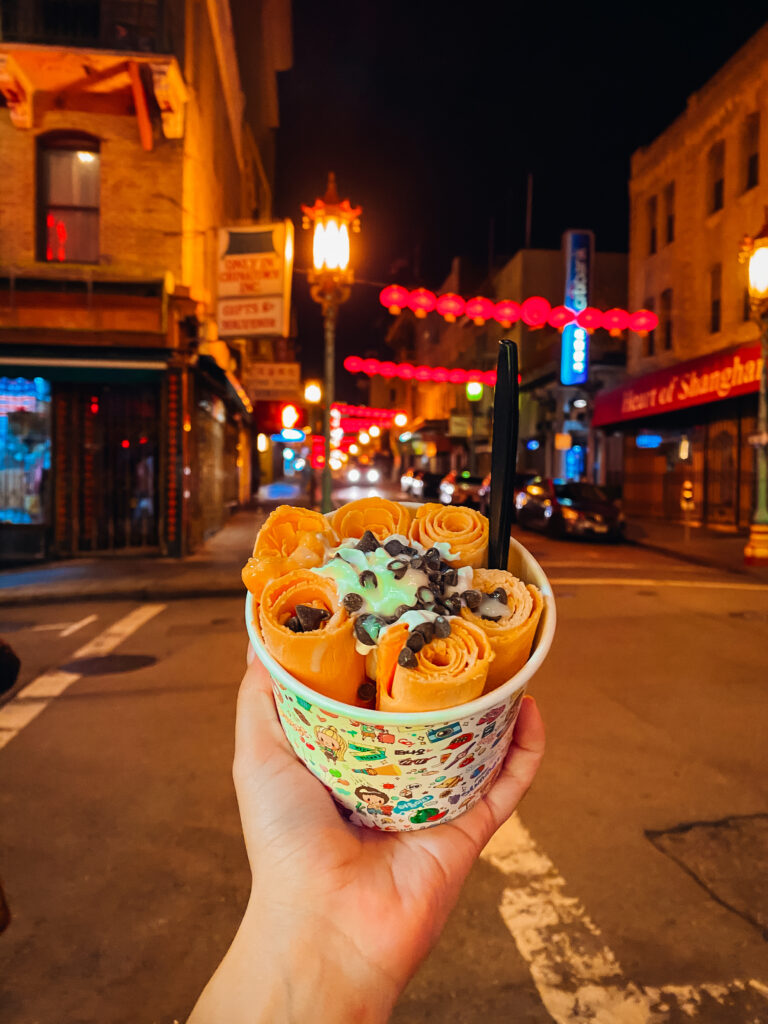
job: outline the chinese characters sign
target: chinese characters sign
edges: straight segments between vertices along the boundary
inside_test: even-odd
[[[295,400],[299,398],[300,382],[300,364],[296,362],[270,363],[251,362],[242,380],[252,402],[272,400]]]
[[[220,337],[288,336],[290,328],[291,279],[293,264],[293,224],[289,219],[275,223],[241,228],[221,228],[219,234],[218,326]]]
[[[564,305],[578,314],[589,305],[590,274],[593,257],[594,241],[592,232],[571,230],[564,234],[565,261],[565,288]],[[586,329],[574,323],[567,324],[562,332],[560,381],[564,386],[577,385],[586,382],[588,376],[589,336]]]

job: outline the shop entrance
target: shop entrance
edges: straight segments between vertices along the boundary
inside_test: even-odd
[[[68,406],[71,417],[71,472],[70,479],[73,519],[73,550],[82,552],[136,551],[156,548],[158,541],[158,468],[160,405],[160,387],[145,384],[131,387],[120,385],[78,385]]]

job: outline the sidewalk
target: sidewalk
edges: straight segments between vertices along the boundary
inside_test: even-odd
[[[270,511],[280,503],[305,504],[305,500],[294,485],[281,483],[262,490],[258,507],[236,512],[221,529],[193,554],[183,559],[156,557],[101,557],[72,559],[0,570],[0,606],[64,602],[74,600],[172,600],[210,596],[246,596],[239,573],[252,551],[257,531]]]
[[[751,577],[768,583],[768,567],[752,567],[744,565],[744,549],[747,539],[745,534],[713,530],[700,527],[691,527],[689,537],[686,541],[683,525],[650,519],[636,520],[629,519],[627,523],[626,538],[631,543],[654,550],[682,561]]]

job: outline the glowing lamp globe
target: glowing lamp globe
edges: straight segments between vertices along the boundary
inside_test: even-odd
[[[505,329],[509,327],[520,318],[521,309],[519,304],[511,300],[501,300],[494,305],[493,318],[502,325]]]
[[[523,303],[521,309],[521,318],[526,325],[533,329],[541,328],[546,322],[551,310],[551,306],[547,299],[539,296],[532,296]]]
[[[392,315],[397,315],[408,305],[409,293],[407,289],[397,285],[390,285],[382,290],[379,297],[381,302],[388,310]]]
[[[363,373],[369,376],[377,375],[379,371],[380,361],[376,359],[371,358],[363,360],[361,369]]]
[[[469,401],[479,401],[483,395],[483,383],[475,380],[471,380],[466,383],[465,388],[466,396]]]
[[[481,326],[494,315],[494,305],[489,299],[479,296],[467,301],[465,308],[466,315],[471,318],[476,325]]]
[[[410,380],[414,378],[415,368],[412,364],[407,363],[398,364],[397,373],[397,377],[404,380]]]
[[[418,381],[423,382],[431,380],[432,374],[432,368],[427,366],[419,366],[415,368],[414,379]]]
[[[749,293],[751,299],[755,301],[763,301],[768,299],[768,238],[758,238],[755,247],[749,259],[748,267]]]
[[[391,379],[397,375],[397,365],[393,362],[389,361],[385,361],[380,363],[379,371],[379,375],[387,379]]]
[[[436,311],[448,322],[453,322],[464,313],[466,304],[462,297],[454,293],[445,293],[438,297],[436,303]]]
[[[432,380],[438,383],[444,383],[448,381],[448,376],[449,372],[447,368],[443,367],[434,367],[432,373]]]
[[[404,427],[407,423],[408,419],[406,414],[402,412],[399,412],[394,415],[393,421],[396,427]]]
[[[408,301],[408,305],[418,318],[423,318],[436,307],[436,297],[433,292],[423,288],[419,288],[410,292]]]
[[[562,304],[551,309],[547,319],[548,324],[561,332],[565,326],[573,321],[575,317],[575,312]]]

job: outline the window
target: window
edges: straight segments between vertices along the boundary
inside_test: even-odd
[[[648,333],[645,339],[645,355],[650,356],[654,355],[655,351],[656,332],[655,330]],[[653,298],[647,298],[644,304],[644,308],[651,312],[654,312],[654,302]]]
[[[649,255],[657,253],[657,197],[653,196],[648,199],[647,204],[648,240],[648,251]]]
[[[661,293],[660,300],[659,323],[661,343],[664,351],[671,351],[673,346],[672,333],[672,312],[673,294],[672,289],[666,289]]]
[[[712,213],[722,209],[724,204],[724,182],[725,148],[724,140],[720,140],[710,148],[708,156],[708,187],[707,212]]]
[[[86,136],[50,134],[39,139],[38,162],[39,199],[38,204],[38,259],[48,262],[99,262],[100,156],[98,141]]]
[[[715,264],[710,271],[710,333],[718,333],[721,329],[721,300],[722,268],[721,264]]]
[[[747,191],[756,186],[759,180],[759,112],[753,112],[744,121],[741,140],[742,147],[741,160],[741,167],[743,191]]]
[[[675,184],[672,182],[665,187],[664,194],[664,214],[665,236],[665,244],[669,244],[674,241],[675,233]]]

